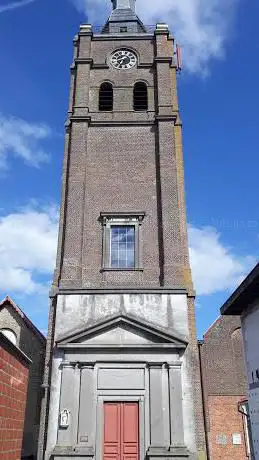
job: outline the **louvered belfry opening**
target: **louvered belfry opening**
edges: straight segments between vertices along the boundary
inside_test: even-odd
[[[99,95],[99,110],[102,111],[112,111],[113,109],[113,87],[111,83],[105,82],[100,86]]]
[[[134,89],[134,111],[147,111],[148,109],[148,93],[146,84],[142,82],[139,82],[135,84]]]

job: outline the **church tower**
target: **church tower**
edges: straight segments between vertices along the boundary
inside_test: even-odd
[[[199,368],[195,329],[194,298],[188,255],[181,132],[176,83],[177,67],[174,60],[174,40],[166,24],[158,24],[152,29],[141,22],[135,11],[135,0],[112,0],[112,12],[104,26],[96,33],[91,25],[82,25],[74,41],[74,58],[71,70],[71,85],[66,133],[61,212],[57,262],[51,294],[50,316],[39,451],[38,460],[60,459],[119,460],[206,459]]]

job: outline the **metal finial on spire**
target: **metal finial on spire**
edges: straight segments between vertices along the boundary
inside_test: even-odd
[[[113,9],[130,9],[135,12],[135,6],[136,0],[111,0],[113,5]]]
[[[111,0],[113,6],[113,10],[104,27],[102,30],[102,33],[116,34],[121,33],[125,34],[126,33],[136,34],[137,33],[146,33],[146,30],[143,24],[138,17],[135,10],[136,4],[136,0]]]

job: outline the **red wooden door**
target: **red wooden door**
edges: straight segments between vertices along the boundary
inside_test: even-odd
[[[138,460],[139,456],[139,412],[138,403],[125,402],[125,403],[113,402],[115,403],[104,403],[104,435],[103,456],[103,460]]]

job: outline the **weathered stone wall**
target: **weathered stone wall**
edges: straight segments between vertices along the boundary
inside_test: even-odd
[[[54,452],[58,456],[61,452],[69,454],[74,445],[82,455],[84,448],[86,457],[99,449],[102,442],[97,433],[91,431],[96,424],[97,397],[112,394],[119,399],[143,396],[145,426],[154,425],[155,432],[153,440],[146,436],[144,442],[144,455],[148,454],[150,448],[159,445],[161,450],[169,448],[171,442],[173,448],[189,448],[190,459],[196,459],[195,424],[192,391],[192,374],[189,364],[188,353],[165,344],[159,345],[158,338],[154,344],[151,338],[146,338],[142,331],[112,327],[113,318],[122,317],[142,320],[144,327],[155,327],[154,331],[165,331],[188,342],[188,318],[186,295],[180,294],[134,294],[102,294],[98,295],[59,295],[56,313],[56,322],[55,341],[59,343],[62,339],[71,337],[71,345],[70,349],[55,348],[52,372],[48,441],[46,459]],[[83,335],[79,341],[81,348],[77,348],[71,336],[99,324],[106,320],[111,320],[110,330],[106,326],[103,332],[97,332],[93,338],[85,339]],[[59,410],[63,408],[70,409],[72,417],[69,430],[65,431],[58,429]],[[91,369],[94,387],[88,382],[88,387],[90,392],[88,396],[80,383],[87,369]],[[137,369],[142,369],[146,376],[141,385],[137,379]],[[149,395],[149,380],[154,379],[152,395]],[[86,416],[86,408],[90,405],[91,418]],[[174,428],[174,423],[176,410],[180,411]],[[173,438],[166,437],[171,426]],[[102,373],[101,369],[110,369],[110,374]],[[171,413],[169,409],[169,398],[173,398],[171,402]],[[86,442],[79,440],[80,432],[82,439],[90,439]],[[83,390],[85,397],[78,397]],[[81,427],[88,425],[87,432]],[[183,435],[179,432],[182,423]],[[172,392],[170,397],[170,381],[172,386]],[[94,393],[91,397],[91,387]],[[77,421],[81,419],[81,426]],[[126,351],[127,345],[131,348]],[[116,378],[116,372],[120,374]],[[72,387],[74,392],[72,397]]]
[[[82,295],[59,295],[58,299],[56,317],[55,340],[59,340],[62,336],[89,326],[99,322],[107,318],[118,315],[130,315],[148,322],[156,326],[173,331],[183,336],[188,341],[189,337],[186,294],[114,294],[86,295]]]

